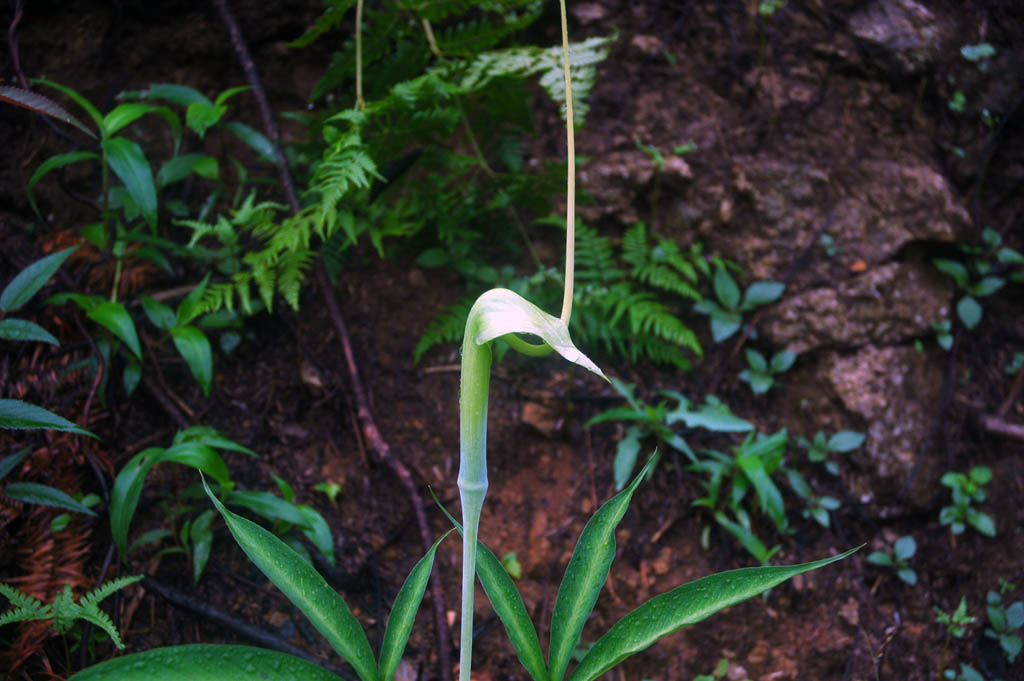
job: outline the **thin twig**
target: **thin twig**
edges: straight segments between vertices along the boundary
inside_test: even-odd
[[[1014,438],[1024,440],[1024,425],[1016,424],[1007,422],[996,415],[982,415],[979,420],[982,426],[989,432]]]
[[[18,48],[17,33],[17,27],[23,15],[23,0],[16,0],[15,5],[13,18],[9,26],[8,35],[8,44],[13,66],[22,87],[27,90],[30,89],[26,78],[21,68]]]
[[[316,276],[333,325],[339,337],[348,366],[352,390],[364,436],[380,459],[394,472],[407,492],[412,504],[425,550],[429,550],[433,543],[431,530],[427,520],[422,499],[409,471],[400,460],[394,457],[375,424],[360,378],[346,327],[322,258],[318,258],[315,265]],[[294,213],[299,213],[300,206],[292,177],[280,143],[280,132],[265,92],[236,20],[228,8],[226,0],[212,0],[229,32],[232,42],[260,108],[265,129],[276,151],[280,176],[290,205]],[[436,571],[431,571],[430,582],[438,647],[440,681],[451,681],[451,671],[449,637],[440,580]]]

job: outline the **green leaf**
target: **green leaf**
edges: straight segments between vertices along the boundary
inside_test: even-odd
[[[678,413],[678,419],[669,419],[670,426],[675,420],[682,420],[688,428],[695,428],[702,427],[715,432],[746,432],[754,429],[753,424],[731,413],[725,405],[718,406],[709,404],[705,404],[696,411]]]
[[[85,160],[100,159],[99,155],[93,152],[85,151],[63,153],[52,156],[42,163],[35,171],[29,180],[26,190],[30,203],[34,211],[38,214],[40,213],[33,194],[33,188],[43,177],[53,170]]]
[[[166,449],[154,447],[144,450],[130,459],[116,476],[111,492],[110,507],[111,534],[120,554],[124,558],[127,548],[127,540],[131,522],[141,494],[148,473],[157,464],[167,462],[177,463],[195,468],[209,475],[223,486],[231,481],[226,465],[221,457],[209,446],[196,442],[183,442]]]
[[[916,543],[912,536],[903,536],[896,540],[893,545],[894,558],[898,561],[905,561],[914,556],[916,552]]]
[[[836,452],[848,452],[861,446],[866,438],[865,434],[860,432],[847,430],[837,432],[829,438],[826,447],[829,451]]]
[[[736,333],[739,329],[742,323],[742,318],[739,313],[726,311],[716,307],[711,314],[710,323],[713,339],[715,343],[722,342]]]
[[[874,551],[866,557],[866,561],[873,564],[885,567],[890,567],[894,565],[893,558],[889,553],[882,551]]]
[[[15,482],[8,485],[2,492],[7,496],[28,503],[56,507],[90,515],[95,517],[96,513],[61,490],[47,485],[28,482]]]
[[[627,429],[626,435],[618,444],[613,464],[613,472],[616,491],[622,490],[629,481],[636,463],[641,446],[640,442],[641,430],[635,425]]]
[[[666,635],[686,626],[696,623],[725,608],[753,597],[797,575],[822,567],[851,555],[859,547],[833,557],[800,565],[747,568],[720,573],[697,580],[660,595],[643,604],[616,623],[591,649],[571,675],[570,681],[592,681],[628,657],[647,648]]]
[[[193,88],[178,84],[168,83],[166,84],[151,84],[148,90],[127,92],[122,93],[118,98],[134,98],[148,100],[155,99],[167,101],[182,107],[186,107],[193,102],[200,101],[212,105],[212,100]]]
[[[14,399],[0,399],[0,428],[7,429],[49,429],[74,433],[96,437],[95,435],[81,428],[70,421],[43,408]]]
[[[716,269],[713,281],[713,285],[716,296],[721,303],[727,310],[732,311],[737,310],[740,300],[740,290],[733,279],[723,267],[719,266]]]
[[[169,331],[177,325],[177,317],[173,310],[167,305],[156,300],[146,295],[141,295],[140,300],[144,311],[151,323],[163,330]]]
[[[158,111],[158,107],[140,103],[126,103],[118,106],[104,117],[101,127],[104,139],[112,136],[119,130],[144,115]]]
[[[186,110],[186,123],[200,138],[204,137],[207,130],[218,123],[225,113],[227,113],[228,107],[222,104],[216,104],[212,105],[206,102],[198,101],[190,103]]]
[[[212,521],[214,514],[213,509],[208,509],[197,516],[191,524],[189,531],[189,536],[193,561],[193,578],[194,584],[198,582],[207,563],[211,552],[213,536],[212,527]]]
[[[155,230],[157,225],[157,196],[151,168],[141,148],[134,142],[123,137],[114,137],[103,141],[102,144],[109,166],[122,181],[150,228]]]
[[[0,480],[6,477],[30,452],[30,448],[26,447],[17,452],[0,460]]]
[[[750,310],[774,301],[780,297],[784,291],[785,285],[779,282],[769,281],[758,281],[750,285],[745,293],[743,302],[740,309],[744,311]]]
[[[264,160],[277,166],[278,160],[275,148],[272,142],[260,132],[245,124],[240,122],[232,122],[225,124],[224,128],[254,150]]]
[[[1005,284],[1005,280],[1001,277],[990,276],[984,278],[978,283],[971,287],[971,295],[978,297],[984,297],[990,295],[1002,288]]]
[[[172,327],[171,334],[174,344],[203,390],[204,395],[209,396],[212,374],[212,350],[209,341],[204,333],[194,326]]]
[[[958,303],[956,307],[958,316],[964,325],[969,330],[973,330],[978,324],[982,317],[982,309],[979,303],[975,299],[970,296],[964,296]]]
[[[762,353],[750,348],[745,348],[745,354],[748,365],[756,372],[761,373],[767,372],[768,368],[768,362]]]
[[[70,681],[190,681],[322,681],[343,681],[339,677],[314,664],[293,656],[274,651],[247,646],[233,645],[194,644],[161,648],[111,659],[83,670],[71,677]]]
[[[342,599],[313,568],[294,551],[267,530],[229,511],[203,483],[208,495],[221,514],[233,536],[252,561],[310,621],[340,655],[353,666],[362,681],[377,681],[377,667],[366,635]]]
[[[549,648],[549,681],[561,681],[586,621],[590,615],[608,575],[616,550],[615,531],[627,509],[633,494],[654,461],[653,456],[628,487],[604,504],[587,523],[572,554],[559,589],[552,615]]]
[[[60,345],[58,340],[46,330],[33,322],[16,318],[0,319],[0,339],[24,342],[37,341],[50,343],[56,346]]]
[[[96,107],[84,97],[76,91],[66,86],[44,79],[31,79],[31,83],[39,83],[58,90],[74,100],[92,119],[98,128],[102,131],[102,116]],[[92,137],[96,136],[83,127]]]
[[[439,544],[454,530],[449,530],[435,542],[428,552],[414,567],[406,579],[396,597],[388,619],[381,648],[379,667],[379,681],[392,681],[401,660],[426,588],[432,568],[435,554]]]
[[[445,265],[450,262],[450,258],[446,250],[438,247],[434,247],[422,252],[416,259],[416,264],[422,267],[433,268]]]
[[[175,157],[166,162],[160,169],[157,175],[157,185],[161,188],[180,181],[184,179],[193,172],[206,179],[216,180],[219,176],[217,161],[209,155],[200,153],[191,153]]]
[[[992,537],[996,536],[997,532],[992,518],[988,514],[978,511],[968,510],[967,522],[979,532],[987,536]]]
[[[11,312],[21,307],[49,280],[60,266],[78,247],[75,246],[50,255],[36,261],[25,268],[6,286],[0,297],[0,310]]]
[[[300,526],[306,526],[308,522],[298,506],[269,492],[257,490],[236,490],[225,496],[224,501],[226,505],[243,507],[272,522],[283,522]]]
[[[179,303],[177,311],[177,325],[184,325],[188,324],[197,316],[202,298],[208,285],[211,275],[209,271],[197,286]]]
[[[133,320],[122,304],[110,301],[103,301],[91,309],[87,310],[87,316],[109,330],[127,346],[137,358],[141,360],[141,349]]]
[[[966,267],[962,263],[953,260],[937,258],[939,259],[933,259],[933,263],[937,269],[953,278],[960,289],[965,290],[969,288],[969,274]]]
[[[770,366],[772,373],[782,373],[788,371],[792,366],[798,354],[790,351],[781,351],[773,355],[770,364]]]
[[[917,581],[917,576],[915,571],[910,568],[900,568],[897,572],[898,578],[907,584],[912,585],[916,585]]]

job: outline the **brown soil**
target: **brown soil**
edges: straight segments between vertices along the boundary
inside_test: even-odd
[[[578,153],[594,158],[652,143],[664,149],[695,139],[704,152],[689,162],[697,179],[675,198],[673,188],[637,191],[597,220],[616,230],[614,210],[633,210],[682,243],[702,240],[708,249],[776,279],[797,263],[794,287],[837,286],[860,264],[854,255],[798,263],[796,246],[765,230],[741,198],[727,225],[717,221],[749,158],[779,155],[839,172],[878,146],[934,161],[976,221],[958,236],[976,243],[979,223],[996,226],[1010,245],[1021,250],[1021,115],[988,133],[949,115],[947,75],[962,72],[955,47],[923,73],[891,79],[865,56],[858,67],[835,55],[854,48],[842,27],[861,2],[792,3],[772,21],[749,22],[744,3],[683,2],[631,5],[608,0],[578,12],[570,30],[579,37],[620,29],[620,42],[602,70]],[[985,508],[997,519],[998,539],[968,532],[955,538],[937,520],[947,491],[929,477],[934,493],[923,506],[896,496],[861,504],[848,470],[820,484],[844,503],[827,530],[798,516],[774,563],[800,563],[869,542],[859,556],[803,577],[672,636],[620,666],[613,679],[686,680],[710,671],[723,656],[734,662],[729,679],[935,680],[945,637],[931,606],[952,610],[965,595],[971,612],[984,620],[984,595],[1002,578],[1024,585],[1022,441],[984,430],[978,416],[996,411],[1014,385],[1001,369],[1024,344],[1018,284],[986,300],[984,324],[961,337],[955,355],[927,348],[922,359],[937,367],[950,387],[929,413],[930,435],[913,470],[961,470],[984,463],[996,473]],[[237,352],[216,356],[213,394],[205,398],[170,347],[155,351],[162,389],[189,407],[188,422],[212,425],[261,455],[226,457],[236,480],[249,489],[274,489],[271,472],[283,477],[332,524],[340,567],[352,576],[343,595],[375,642],[391,600],[422,550],[412,510],[401,484],[362,438],[342,351],[317,290],[309,286],[299,315],[281,311],[253,319]],[[556,590],[576,537],[594,508],[613,493],[611,462],[622,429],[581,425],[616,400],[601,381],[556,362],[509,359],[496,367],[490,406],[490,491],[482,522],[482,538],[500,555],[515,551],[525,571],[519,587],[544,641]],[[377,259],[368,251],[345,268],[337,292],[379,431],[428,497],[427,486],[450,508],[456,509],[458,353],[452,346],[432,351],[418,368],[411,360],[418,334],[461,290],[453,274]],[[105,109],[118,91],[175,81],[212,93],[245,81],[223,26],[211,6],[163,0],[149,3],[31,3],[17,29],[22,70],[75,86]],[[618,532],[619,556],[583,639],[590,642],[638,603],[683,582],[752,562],[726,535],[712,532],[711,549],[701,549],[701,521],[689,506],[703,491],[693,475],[667,464],[642,486]],[[250,565],[225,532],[219,532],[208,570],[196,587],[181,555],[154,561],[143,550],[122,566],[111,560],[109,530],[103,520],[74,526],[79,543],[45,550],[72,555],[80,563],[79,587],[90,588],[99,577],[142,572],[287,639],[335,667],[344,667],[295,609]],[[72,240],[93,214],[49,181],[37,191],[48,220],[36,220],[22,191],[38,163],[68,144],[28,112],[0,107],[6,163],[0,164],[1,283],[34,259]],[[97,445],[59,436],[3,435],[3,455],[27,444],[36,449],[23,479],[98,492],[90,461],[106,479],[145,446],[166,446],[178,426],[152,393],[142,388],[130,401],[111,389],[107,403],[92,399],[87,425],[102,437]],[[735,378],[744,361],[729,342],[714,346],[699,320],[707,359],[691,374],[598,361],[651,396],[660,387],[698,395],[715,383],[717,395],[764,430],[814,431],[819,422],[794,405],[820,392],[810,370],[758,400]],[[293,2],[282,8],[238,0],[233,5],[276,110],[300,109],[328,54],[284,48],[319,14],[318,2]],[[61,350],[5,350],[2,397],[23,397],[65,414],[81,414],[93,389],[84,371],[71,374],[59,388],[56,373],[91,353],[83,321],[68,308],[37,308],[40,322],[62,338]],[[139,586],[108,602],[131,652],[187,642],[245,641]],[[936,3],[956,46],[978,41],[977,25],[987,26],[989,40],[1007,48],[1000,92],[986,94],[1006,106],[1018,97],[1024,17],[1013,3]],[[57,567],[28,566],[52,514],[18,509],[9,521],[0,514],[0,576],[7,580],[49,568],[43,591],[64,584]],[[527,678],[481,591],[475,675],[481,681]],[[906,533],[915,536],[918,585],[911,587],[863,561],[867,551]],[[150,477],[134,532],[163,525],[160,498],[196,483],[191,470],[163,466]],[[403,678],[439,679],[437,646],[427,606],[409,644]],[[101,290],[110,267],[94,255],[73,260],[53,290]],[[63,649],[52,639],[26,659],[13,679],[66,677]],[[458,612],[459,542],[450,537],[437,554],[447,611]],[[950,645],[950,663],[997,664],[978,625]],[[561,146],[557,114],[539,97],[537,154],[554,158]],[[951,246],[917,240],[894,259],[951,252]],[[807,201],[830,205],[843,195],[837,179]],[[333,507],[312,486],[328,479],[344,489]],[[443,515],[431,506],[426,510],[436,535],[447,529]],[[140,287],[160,288],[158,272],[137,272]],[[1020,422],[1024,407],[1019,391],[1005,418]],[[255,107],[238,111],[239,119],[261,128]],[[976,171],[987,153],[988,175],[979,186]],[[69,174],[63,182],[73,193],[85,180]],[[1024,679],[1020,659],[1003,678]],[[15,640],[14,628],[4,627],[0,644]],[[536,40],[555,41],[554,29],[539,31]]]

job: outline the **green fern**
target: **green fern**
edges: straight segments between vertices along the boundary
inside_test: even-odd
[[[107,634],[118,650],[125,647],[113,622],[107,614],[99,609],[98,603],[115,592],[142,579],[142,575],[122,577],[106,583],[81,597],[76,604],[70,585],[66,584],[49,605],[6,584],[0,583],[0,595],[5,596],[15,607],[0,616],[0,626],[18,621],[40,621],[51,620],[51,627],[59,634],[66,634],[78,619],[85,620],[99,627]]]
[[[423,354],[432,347],[442,343],[457,343],[461,341],[464,334],[465,323],[475,298],[467,296],[441,311],[430,323],[420,338],[414,350],[414,363],[418,364]]]

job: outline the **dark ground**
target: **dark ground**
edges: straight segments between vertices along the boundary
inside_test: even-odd
[[[595,20],[571,22],[577,38],[618,26],[622,37],[602,71],[578,152],[592,158],[647,142],[668,146],[694,136],[705,153],[692,163],[699,188],[730,187],[745,158],[799,150],[828,168],[841,168],[879,146],[928,158],[948,178],[960,200],[1020,248],[1021,112],[1002,129],[979,202],[975,180],[992,133],[952,118],[945,108],[944,77],[956,67],[955,49],[923,74],[896,80],[823,54],[821,44],[843,47],[842,22],[861,3],[794,3],[760,34],[748,28],[742,3],[666,3],[631,5],[607,2]],[[972,613],[983,617],[983,595],[1002,578],[1024,585],[1022,442],[984,431],[975,417],[995,410],[1013,388],[1001,369],[1011,352],[1024,349],[1019,292],[1009,288],[986,304],[986,321],[950,355],[928,351],[924,357],[958,379],[929,415],[936,435],[922,453],[958,470],[985,463],[997,473],[985,508],[995,516],[1000,536],[991,540],[971,531],[954,539],[938,522],[944,487],[923,508],[891,500],[895,512],[879,514],[850,495],[847,476],[822,482],[844,500],[829,531],[798,517],[775,562],[793,564],[906,533],[917,538],[914,588],[864,562],[867,551],[669,637],[621,666],[614,679],[690,680],[727,656],[752,679],[936,679],[945,633],[934,621],[933,604],[950,611],[966,595]],[[210,424],[262,455],[227,457],[242,486],[271,489],[271,471],[283,476],[331,522],[341,566],[356,577],[343,596],[371,632],[422,549],[406,495],[390,470],[375,460],[359,432],[340,346],[316,290],[308,289],[299,316],[285,311],[252,320],[245,343],[230,356],[216,356],[213,394],[206,399],[169,348],[152,353],[163,369],[160,383],[192,410],[188,422]],[[498,367],[491,389],[490,489],[481,536],[500,555],[514,550],[525,567],[520,589],[544,639],[558,581],[574,541],[596,504],[612,495],[611,462],[618,434],[613,427],[581,428],[586,419],[615,401],[601,381],[556,363],[508,361]],[[419,334],[437,311],[460,295],[460,282],[442,271],[377,260],[368,252],[342,272],[339,297],[370,404],[382,434],[425,491],[428,484],[449,507],[457,507],[457,351],[448,347],[431,352],[417,368],[410,359]],[[245,81],[221,23],[208,5],[162,0],[149,3],[32,3],[17,30],[23,71],[75,86],[106,109],[115,93],[157,82],[180,82],[211,93]],[[221,531],[207,574],[194,589],[182,556],[108,564],[110,541],[105,522],[78,521],[62,539],[45,532],[51,512],[16,508],[0,518],[0,577],[31,577],[43,594],[66,579],[90,589],[99,577],[142,572],[291,640],[336,665],[339,661]],[[688,504],[702,493],[696,477],[665,467],[640,489],[619,531],[620,556],[583,638],[590,641],[643,599],[713,571],[749,565],[751,560],[723,535],[701,550],[700,525]],[[2,281],[44,253],[74,241],[92,210],[67,199],[54,181],[38,188],[47,223],[35,220],[22,191],[35,166],[67,144],[26,111],[0,110],[5,162],[0,165],[0,233],[4,239]],[[87,425],[102,437],[98,444],[56,434],[2,436],[4,454],[21,442],[37,447],[24,478],[94,492],[99,484],[87,461],[117,468],[144,447],[168,444],[178,426],[149,391],[90,404]],[[275,109],[300,109],[328,54],[285,48],[318,14],[317,3],[291,2],[274,7],[239,0],[233,4]],[[81,416],[92,385],[82,371],[57,382],[56,374],[91,351],[70,308],[39,307],[37,319],[64,341],[61,350],[12,351],[3,359],[3,397],[23,397],[70,416]],[[755,400],[735,377],[743,360],[712,344],[700,322],[707,359],[693,374],[598,361],[648,392],[665,387],[699,395],[722,362],[732,362],[716,393],[766,432],[793,422],[791,404],[818,391],[813,374],[787,382],[768,400]],[[130,652],[188,642],[235,641],[239,638],[139,587],[110,602]],[[977,41],[976,26],[986,24],[992,43],[1017,46],[998,102],[1019,99],[1022,11],[1008,3],[934,3],[951,21],[954,45]],[[475,671],[480,681],[526,678],[482,594]],[[696,227],[707,246],[750,267],[753,255],[724,250],[765,234],[740,212],[726,227]],[[407,652],[407,678],[438,678],[436,640],[425,608]],[[153,473],[135,531],[161,526],[157,493],[195,483],[190,470],[165,467]],[[51,639],[33,652],[12,679],[65,677],[61,647]],[[55,290],[99,290],[110,268],[85,257],[72,260]],[[447,611],[457,612],[459,543],[450,538],[437,553]],[[772,106],[770,82],[779,75],[789,88],[798,76],[817,88],[804,106]],[[538,98],[538,154],[557,156],[562,139],[554,110]],[[838,285],[850,264],[827,263],[818,254],[796,283]],[[950,660],[982,667],[985,641],[977,624],[964,640],[951,643]],[[685,241],[695,238],[669,211],[661,211],[662,231]],[[344,485],[335,507],[311,488],[325,479]],[[789,244],[773,246],[777,276],[791,260]],[[556,426],[546,435],[530,424],[536,407]],[[141,270],[137,290],[159,289],[159,274]],[[255,107],[237,112],[241,120],[260,127]],[[964,159],[942,150],[948,139],[965,148]],[[427,508],[435,532],[446,529],[440,512]],[[654,37],[671,60],[634,37]],[[1019,392],[1007,419],[1022,419]],[[1004,678],[1024,679],[1019,659]],[[696,109],[715,125],[695,128]],[[640,195],[634,209],[645,215],[650,203]],[[535,39],[554,42],[554,25]],[[975,241],[977,222],[960,237]]]

